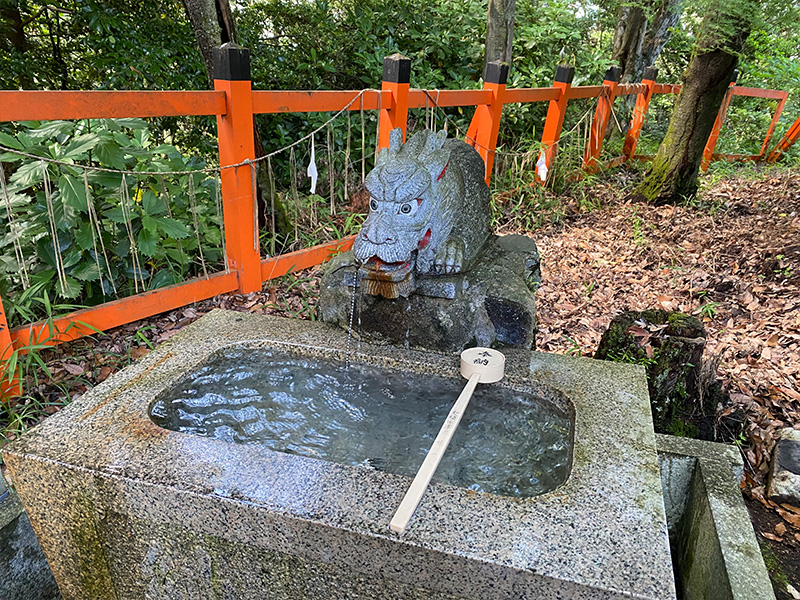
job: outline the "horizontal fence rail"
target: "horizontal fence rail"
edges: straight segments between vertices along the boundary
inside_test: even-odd
[[[226,98],[224,93],[212,91],[0,91],[0,121],[24,121],[117,118],[139,118],[148,117],[217,115],[226,113]]]
[[[252,91],[247,49],[223,48],[215,49],[215,90],[208,91],[0,91],[0,122],[177,116],[216,116],[217,121],[223,216],[227,253],[226,271],[134,295],[69,314],[54,320],[58,335],[51,336],[46,322],[9,329],[0,299],[0,358],[7,359],[15,352],[40,343],[55,344],[152,316],[227,292],[249,293],[260,289],[264,281],[326,262],[334,254],[351,248],[353,237],[262,260],[258,240],[258,225],[253,208],[253,165],[256,160],[253,135],[254,115],[317,112],[378,111],[378,149],[388,146],[389,132],[398,126],[405,132],[409,109],[460,107],[476,107],[464,140],[480,153],[486,167],[486,183],[490,178],[504,104],[548,102],[536,175],[543,184],[555,161],[567,106],[570,100],[597,99],[583,161],[585,171],[650,158],[634,153],[652,96],[660,94],[680,94],[681,85],[656,83],[656,70],[648,69],[641,83],[619,84],[619,67],[608,70],[602,85],[572,86],[574,68],[560,66],[552,87],[506,89],[508,66],[498,62],[487,65],[482,90],[410,90],[410,60],[397,54],[385,59],[382,89],[354,91]],[[705,150],[703,167],[713,160],[777,160],[800,136],[800,117],[769,154],[766,150],[788,96],[784,91],[739,87],[731,83]],[[722,155],[713,152],[733,95],[779,100],[759,155]],[[623,144],[623,155],[602,163],[598,161],[615,98],[635,95],[632,119]],[[4,388],[7,394],[19,393],[18,386],[6,376]]]

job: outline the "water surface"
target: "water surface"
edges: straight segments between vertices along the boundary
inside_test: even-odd
[[[466,380],[408,373],[355,364],[347,372],[344,365],[320,359],[301,358],[272,350],[237,346],[218,351],[206,363],[159,397],[150,410],[152,420],[161,427],[232,442],[263,445],[273,450],[408,476],[414,476]],[[479,384],[433,480],[506,496],[527,497],[550,491],[565,481],[568,473],[571,437],[571,421],[551,404],[541,401],[532,394],[495,384]]]

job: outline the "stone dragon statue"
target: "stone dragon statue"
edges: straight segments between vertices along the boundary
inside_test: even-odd
[[[390,133],[390,147],[380,150],[375,167],[366,178],[365,184],[370,196],[370,212],[354,243],[353,251],[356,264],[364,270],[362,281],[368,294],[393,298],[410,295],[415,289],[414,275],[449,275],[468,270],[490,236],[490,194],[484,180],[485,166],[479,154],[469,145],[459,140],[447,139],[446,132],[420,131],[404,144],[402,130],[396,129]]]

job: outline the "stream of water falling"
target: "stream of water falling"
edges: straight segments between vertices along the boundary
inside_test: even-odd
[[[355,311],[357,290],[359,281],[358,279],[360,267],[356,266],[353,276],[353,282],[350,309],[349,323],[345,351],[345,371],[349,373],[350,365],[350,350],[353,330],[353,326]],[[360,323],[360,314],[359,316],[359,325]]]

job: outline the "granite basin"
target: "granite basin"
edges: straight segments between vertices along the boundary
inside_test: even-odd
[[[512,498],[437,482],[429,489],[403,537],[390,532],[387,525],[410,482],[409,477],[166,430],[152,423],[147,411],[157,396],[222,347],[243,343],[341,359],[346,335],[332,326],[214,310],[128,369],[120,372],[3,450],[20,496],[65,599],[214,598],[326,599],[437,598],[623,599],[662,600],[675,598],[667,529],[644,371],[638,367],[517,350],[507,353],[506,381],[529,387],[573,418],[572,464],[566,481],[556,489],[530,498]],[[353,360],[426,374],[458,376],[458,355],[433,354],[361,344]]]

